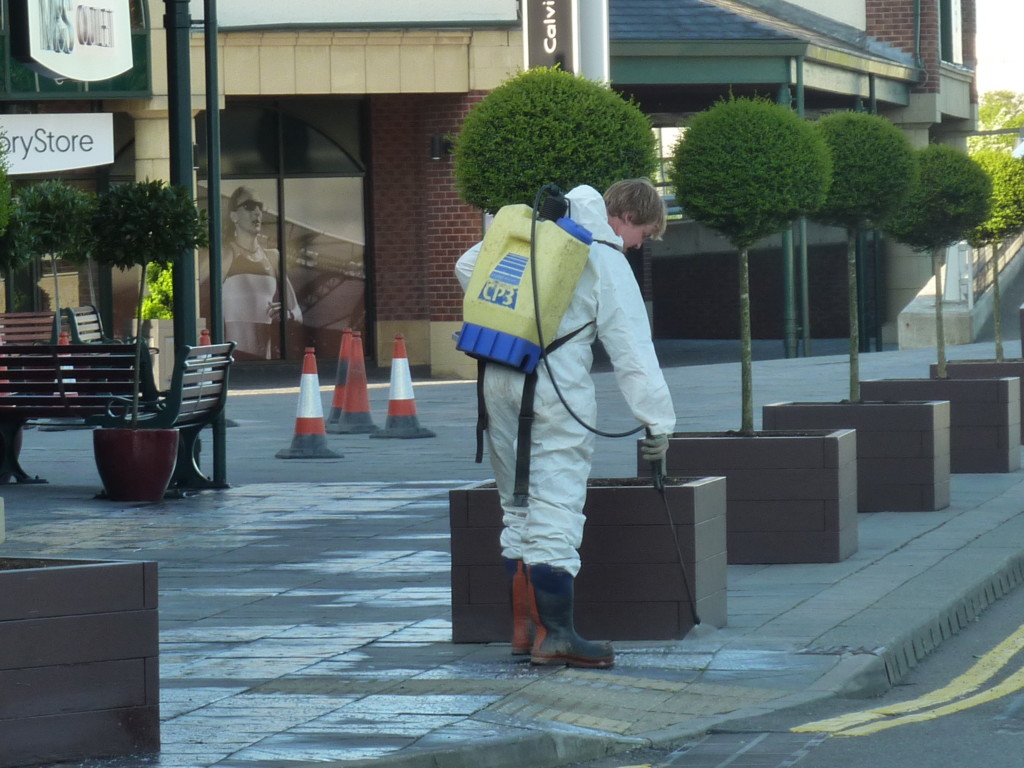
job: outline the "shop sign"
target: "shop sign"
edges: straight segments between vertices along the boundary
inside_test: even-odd
[[[574,73],[579,71],[578,47],[577,43],[578,7],[577,0],[522,0],[525,68],[529,69],[535,67],[553,67],[557,65],[563,70]]]
[[[110,164],[114,161],[112,114],[106,113],[94,113],[74,114],[0,115],[0,147],[10,175],[40,174]]]
[[[129,0],[9,0],[12,53],[16,59],[35,71],[53,79],[91,82],[105,80],[131,69],[133,62],[132,54]]]

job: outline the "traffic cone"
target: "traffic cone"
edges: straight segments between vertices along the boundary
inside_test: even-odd
[[[420,427],[416,413],[412,382],[403,334],[399,333],[395,337],[394,351],[391,370],[388,413],[385,428],[370,435],[375,438],[415,438],[436,437],[435,433]]]
[[[344,408],[344,399],[345,383],[348,373],[348,359],[351,347],[351,335],[353,331],[349,328],[344,328],[342,334],[337,365],[335,386],[333,394],[332,407],[326,423],[326,430],[331,433],[335,432],[334,426],[339,424]]]
[[[377,431],[378,427],[373,423],[370,411],[367,382],[361,335],[360,331],[353,331],[351,335],[347,374],[344,395],[343,411],[337,424],[332,427],[332,433],[369,433]]]
[[[276,457],[283,459],[306,458],[342,458],[342,455],[327,448],[326,437],[314,349],[308,346],[305,351],[294,437],[290,448],[277,452]]]

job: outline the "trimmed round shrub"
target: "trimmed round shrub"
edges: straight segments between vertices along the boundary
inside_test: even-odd
[[[905,134],[884,117],[865,113],[839,112],[823,117],[814,125],[829,147],[833,166],[831,184],[823,206],[813,215],[816,220],[848,229],[856,229],[871,223],[879,227],[909,193],[917,174],[914,148]]]
[[[620,179],[653,175],[657,165],[656,144],[650,122],[637,105],[604,85],[557,69],[535,67],[500,85],[470,111],[454,143],[454,172],[457,191],[464,201],[492,213],[509,204],[532,204],[539,188],[552,182],[565,190],[586,183],[601,191]]]
[[[919,175],[916,183],[885,229],[898,240],[919,251],[933,252],[962,240],[988,217],[993,182],[983,168],[966,154],[948,145],[933,144],[917,151]]]
[[[984,222],[969,233],[967,239],[975,247],[999,242],[1024,231],[1024,159],[1014,157],[1007,153],[995,150],[982,150],[971,155],[972,159],[980,165],[991,178],[993,187],[989,216]]]
[[[676,146],[669,174],[678,201],[686,214],[723,234],[738,248],[746,248],[766,236],[782,231],[798,216],[813,212],[823,203],[831,178],[831,159],[824,141],[811,125],[788,108],[764,99],[729,98],[696,115]]]

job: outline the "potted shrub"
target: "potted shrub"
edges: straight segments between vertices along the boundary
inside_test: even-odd
[[[1010,472],[1020,467],[1020,382],[1017,378],[948,379],[942,313],[942,269],[946,248],[961,240],[988,218],[992,185],[988,175],[982,167],[962,152],[945,145],[931,145],[918,151],[919,178],[886,227],[892,235],[915,250],[930,253],[935,287],[935,320],[937,355],[936,378],[864,381],[860,387],[865,399],[901,401],[908,400],[948,400],[950,404],[950,450],[951,472]]]
[[[720,627],[726,624],[726,482],[722,477],[667,478],[665,488],[672,521],[667,520],[665,503],[648,478],[592,479],[588,485],[585,509],[586,531],[580,551],[584,565],[576,581],[575,623],[580,632],[613,640],[681,640],[694,625],[694,615],[708,625]],[[450,491],[452,614],[453,642],[507,642],[512,630],[508,598],[508,581],[498,539],[502,528],[502,510],[493,483]]]
[[[124,270],[140,266],[138,317],[144,300],[147,269],[150,264],[172,265],[193,249],[207,244],[205,219],[186,190],[155,180],[117,185],[98,198],[92,225],[95,261]],[[123,429],[103,428],[94,431],[94,449],[98,468],[108,496],[116,500],[162,500],[173,471],[177,450],[177,430],[137,429],[140,403],[140,367],[143,350],[143,337],[139,334],[135,338],[136,368],[133,396],[127,406],[130,410],[130,426]]]
[[[695,116],[675,149],[669,176],[684,213],[721,233],[737,249],[739,262],[739,331],[741,346],[741,427],[738,432],[674,434],[670,439],[667,462],[670,473],[720,475],[728,478],[728,558],[730,563],[812,562],[843,560],[857,549],[855,433],[851,430],[788,432],[754,432],[748,250],[758,240],[785,229],[795,217],[812,212],[823,204],[831,179],[831,158],[821,135],[789,109],[762,99],[730,98]]]
[[[20,766],[132,754],[160,749],[158,649],[157,566],[156,562],[126,562],[0,557],[0,668],[0,766]]]
[[[988,219],[967,234],[968,242],[975,248],[992,248],[992,306],[994,329],[994,359],[981,359],[953,360],[947,362],[947,375],[951,378],[987,378],[1013,376],[1024,379],[1024,358],[1006,358],[1004,354],[1001,322],[1000,257],[1024,230],[1024,158],[1017,158],[1006,152],[983,150],[972,154],[972,158],[990,175],[993,184],[992,203]],[[937,366],[932,366],[932,377],[937,376]],[[1024,422],[1022,422],[1021,441],[1024,444]],[[1024,387],[1022,387],[1022,412],[1024,412]]]
[[[906,135],[883,117],[864,113],[836,112],[821,119],[815,125],[830,148],[833,164],[833,178],[825,203],[812,217],[827,224],[841,227],[846,231],[849,319],[849,399],[838,402],[779,403],[763,406],[762,422],[765,429],[851,428],[857,431],[858,488],[857,495],[859,511],[912,511],[941,509],[949,505],[950,479],[948,402],[932,401],[898,403],[865,401],[860,398],[858,292],[856,242],[864,229],[879,227],[910,190],[917,171],[915,153]]]

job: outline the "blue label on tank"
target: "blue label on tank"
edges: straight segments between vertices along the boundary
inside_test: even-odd
[[[508,253],[499,261],[490,274],[481,291],[479,299],[485,302],[515,310],[518,296],[518,291],[528,264],[528,258],[517,254]]]

